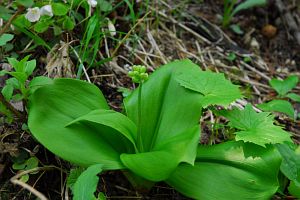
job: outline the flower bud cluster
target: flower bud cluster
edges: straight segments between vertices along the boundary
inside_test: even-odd
[[[135,65],[133,66],[132,67],[132,72],[131,70],[128,74],[129,77],[131,77],[133,82],[136,83],[142,83],[148,79],[148,73],[146,73],[146,67],[141,65]]]

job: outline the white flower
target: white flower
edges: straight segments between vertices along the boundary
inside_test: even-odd
[[[96,7],[97,3],[97,0],[87,0],[87,3],[92,7]]]
[[[40,14],[41,16],[46,15],[52,17],[53,15],[53,13],[51,5],[46,5],[40,8]]]
[[[29,8],[28,7],[27,12],[25,16],[26,19],[31,22],[35,22],[39,20],[41,15],[40,16],[40,11],[38,7],[33,7],[35,8]]]
[[[110,34],[112,37],[116,35],[116,29],[113,23],[108,19],[107,18],[108,22],[108,29],[110,33]]]

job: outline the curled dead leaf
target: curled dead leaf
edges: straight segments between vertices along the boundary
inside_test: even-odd
[[[62,41],[60,41],[60,43],[55,45],[47,55],[46,62],[47,62],[46,69],[49,77],[74,77],[72,71],[73,64],[69,56],[69,44]]]

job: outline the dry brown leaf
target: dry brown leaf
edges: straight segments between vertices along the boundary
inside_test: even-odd
[[[49,77],[73,77],[72,69],[73,65],[73,64],[69,56],[69,44],[62,41],[60,41],[60,43],[55,45],[47,55],[46,62],[47,62],[46,69]]]

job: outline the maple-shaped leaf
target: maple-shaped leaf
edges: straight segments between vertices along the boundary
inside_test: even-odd
[[[194,68],[193,73],[186,73],[182,71],[177,72],[177,76],[176,79],[179,84],[184,87],[191,90],[201,93],[203,96],[201,103],[204,108],[210,105],[220,105],[227,106],[231,103],[237,99],[242,97],[241,92],[240,94],[239,86],[233,84],[228,80],[226,80],[224,74],[220,73],[214,73],[210,71],[203,71]]]
[[[229,125],[234,128],[241,130],[235,133],[236,135],[235,140],[241,140],[245,142],[251,142],[261,146],[265,146],[266,144],[270,144],[282,143],[286,141],[291,142],[290,134],[282,129],[282,128],[273,124],[274,116],[268,112],[264,112],[258,113],[253,109],[251,105],[247,104],[244,110],[235,109],[230,111],[222,111],[221,114],[225,117],[230,120]]]

